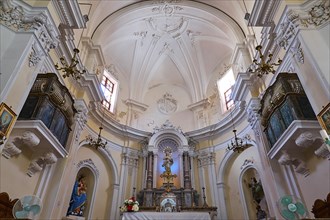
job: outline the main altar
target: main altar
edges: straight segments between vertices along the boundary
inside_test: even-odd
[[[163,142],[158,143],[157,150],[158,152],[148,150],[145,163],[146,165],[146,181],[145,188],[136,193],[136,198],[140,205],[140,211],[135,213],[123,213],[123,220],[142,219],[215,219],[217,212],[217,207],[211,207],[207,205],[204,186],[202,187],[200,192],[192,187],[191,172],[191,157],[188,148],[178,146],[176,142],[163,140]]]

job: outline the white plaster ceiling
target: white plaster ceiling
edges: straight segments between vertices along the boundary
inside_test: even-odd
[[[106,0],[102,1],[79,1],[82,8],[89,4],[89,20],[87,24],[87,33],[95,45],[100,45],[106,62],[115,66],[121,80],[121,87],[125,87],[127,91],[127,96],[120,99],[131,99],[141,103],[145,103],[144,96],[154,88],[167,86],[169,91],[172,86],[179,87],[191,96],[189,102],[192,104],[206,98],[209,87],[215,85],[215,75],[219,75],[219,67],[230,64],[236,45],[244,42],[246,25],[244,18],[246,11],[243,1],[233,0],[213,0],[197,1],[175,0],[142,1],[114,0]],[[247,1],[247,4],[250,8],[254,1]]]

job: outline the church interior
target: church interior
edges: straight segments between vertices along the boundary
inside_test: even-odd
[[[212,220],[269,219],[307,219],[330,218],[330,18],[330,0],[324,0],[105,0],[0,0],[0,218],[15,219],[115,220],[150,219],[208,219]]]

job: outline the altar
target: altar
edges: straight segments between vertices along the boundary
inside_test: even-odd
[[[166,220],[170,219],[181,220],[211,220],[211,218],[208,212],[125,212],[124,214],[123,212],[122,220]]]

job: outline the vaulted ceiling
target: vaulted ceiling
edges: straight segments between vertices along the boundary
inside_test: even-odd
[[[89,20],[84,34],[91,38],[94,44],[101,46],[106,63],[114,65],[121,77],[121,84],[123,80],[128,89],[126,99],[131,99],[141,103],[145,103],[144,99],[147,93],[153,89],[161,86],[181,88],[189,97],[189,105],[206,98],[209,87],[215,85],[215,75],[219,75],[219,68],[225,64],[230,64],[236,45],[243,42],[247,31],[244,16],[248,8],[252,8],[254,1],[232,0],[208,0],[200,1],[178,0],[162,0],[150,1],[122,0],[116,1],[104,0],[102,1],[79,1],[83,14],[88,14]]]

